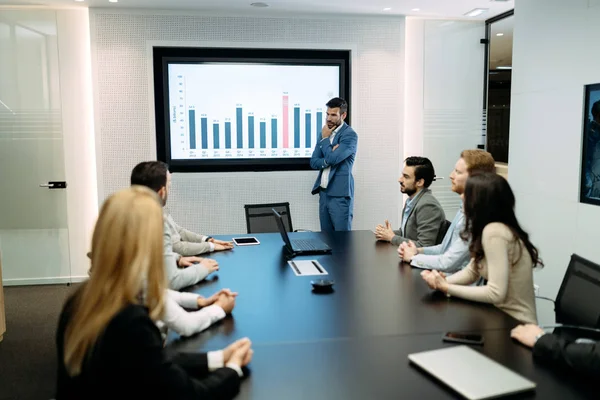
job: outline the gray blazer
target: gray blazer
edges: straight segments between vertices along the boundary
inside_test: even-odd
[[[446,219],[445,214],[440,204],[429,189],[425,188],[418,193],[412,202],[412,206],[405,227],[405,233],[400,230],[394,231],[395,235],[390,242],[397,246],[406,241],[412,240],[418,248],[423,247],[432,246],[438,244],[439,232],[445,224]]]

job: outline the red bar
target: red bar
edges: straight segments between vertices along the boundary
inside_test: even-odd
[[[289,117],[288,104],[289,100],[288,95],[283,95],[283,148],[289,148],[289,129],[288,131]]]

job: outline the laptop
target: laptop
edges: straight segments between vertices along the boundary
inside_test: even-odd
[[[281,215],[274,209],[272,209],[273,215],[275,219],[286,249],[292,256],[301,255],[314,255],[331,253],[332,249],[324,242],[318,239],[304,239],[290,240],[289,236],[287,232]]]
[[[600,265],[594,263],[573,253],[570,261],[555,302],[556,320],[557,323],[568,325],[575,325],[593,328],[600,328],[600,311],[597,306],[600,301]]]
[[[488,399],[515,394],[536,389],[536,384],[467,346],[462,345],[453,347],[411,354],[408,357],[410,361],[460,394],[465,398],[471,400],[479,400]]]

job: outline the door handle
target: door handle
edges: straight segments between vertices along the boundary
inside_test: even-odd
[[[64,181],[50,181],[52,182],[44,183],[40,184],[39,187],[44,187],[50,189],[66,189],[67,185],[68,184]]]

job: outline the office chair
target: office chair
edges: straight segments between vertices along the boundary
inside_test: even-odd
[[[600,328],[600,280],[600,265],[594,263],[573,253],[568,268],[558,293],[555,304],[556,322],[561,324],[583,326],[594,328]]]
[[[292,222],[290,213],[289,202],[283,203],[261,204],[250,204],[244,206],[245,210],[247,229],[247,233],[266,233],[279,232],[276,221],[273,217],[272,209],[275,209],[283,218],[284,225],[287,232],[293,232]]]

